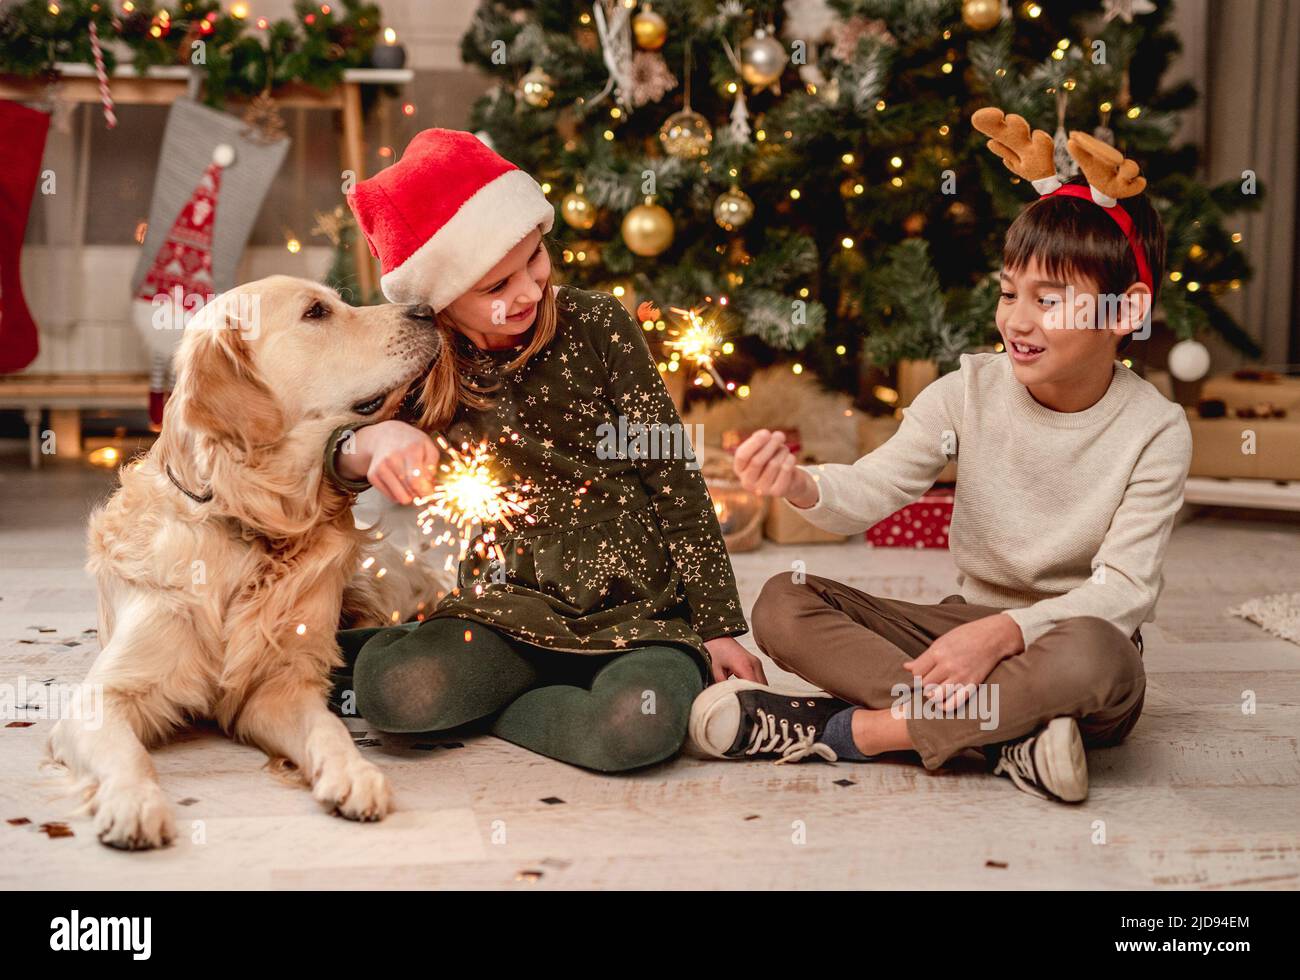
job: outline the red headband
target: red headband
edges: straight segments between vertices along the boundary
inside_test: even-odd
[[[1086,200],[1102,208],[1117,224],[1129,243],[1135,259],[1139,281],[1143,283],[1154,293],[1154,285],[1146,253],[1141,241],[1137,234],[1131,217],[1126,210],[1117,204],[1110,206],[1096,204],[1091,187],[1079,184],[1064,184],[1055,190],[1042,195],[1042,197],[1067,196]]]

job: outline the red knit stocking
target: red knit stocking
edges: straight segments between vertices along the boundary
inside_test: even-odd
[[[20,255],[31,203],[39,173],[49,122],[48,115],[9,101],[0,101],[0,129],[5,135],[0,142],[0,373],[14,372],[26,367],[34,360],[38,352],[37,329],[24,300],[20,275]]]

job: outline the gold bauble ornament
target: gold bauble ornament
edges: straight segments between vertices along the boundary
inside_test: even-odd
[[[541,67],[533,67],[520,80],[518,90],[520,95],[528,105],[538,108],[545,108],[549,105],[555,94],[554,81]]]
[[[670,213],[662,207],[648,201],[633,208],[626,214],[621,227],[622,236],[630,251],[642,257],[651,257],[659,255],[671,245],[674,235],[674,225]]]
[[[667,40],[668,25],[664,18],[652,9],[647,3],[643,8],[632,20],[632,27],[635,40],[638,47],[647,50],[659,50]]]
[[[766,88],[779,80],[789,59],[786,51],[781,42],[760,28],[742,43],[740,52],[741,66],[741,75],[745,82],[757,88]]]
[[[1002,6],[1000,0],[963,0],[962,9],[962,18],[965,24],[975,30],[984,31],[997,26],[1002,16]]]
[[[570,226],[576,229],[585,231],[591,229],[596,222],[597,217],[596,208],[593,204],[585,195],[583,185],[578,184],[573,191],[567,194],[562,198],[560,210],[563,220]]]
[[[692,109],[686,108],[669,116],[662,125],[659,131],[659,137],[665,151],[671,156],[684,159],[695,159],[708,154],[713,137],[712,128],[705,117]]]
[[[733,231],[745,225],[754,214],[754,201],[734,184],[730,189],[719,195],[713,204],[713,215],[718,225],[728,231]]]
[[[925,214],[918,212],[913,212],[903,219],[902,226],[905,233],[908,237],[919,237],[923,232],[925,228],[927,219]]]

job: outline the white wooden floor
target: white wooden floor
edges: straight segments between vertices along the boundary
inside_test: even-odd
[[[162,784],[175,806],[182,839],[164,852],[120,853],[97,844],[85,819],[67,820],[70,806],[41,789],[36,766],[50,722],[0,719],[0,888],[766,888],[770,887],[1063,888],[1297,888],[1300,882],[1300,648],[1223,612],[1251,595],[1300,590],[1300,518],[1213,510],[1190,516],[1173,534],[1157,623],[1144,628],[1149,685],[1144,716],[1124,746],[1089,754],[1093,793],[1079,808],[1042,803],[967,764],[933,774],[906,762],[862,765],[715,763],[683,758],[636,774],[612,777],[586,773],[481,735],[451,746],[436,737],[371,734],[378,742],[363,749],[393,781],[401,810],[378,825],[356,825],[325,815],[305,791],[284,785],[263,770],[261,753],[200,730],[155,754]],[[111,485],[111,475],[64,465],[33,476],[16,457],[0,463],[0,683],[80,680],[97,651],[92,585],[82,570],[84,516]],[[763,548],[735,559],[746,609],[767,576],[802,558],[813,573],[830,575],[882,594],[933,602],[954,589],[949,553],[872,550],[853,544]],[[1245,692],[1255,692],[1257,712],[1243,713]],[[68,836],[40,829],[66,821]]]

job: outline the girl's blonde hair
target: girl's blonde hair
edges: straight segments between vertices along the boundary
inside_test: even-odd
[[[442,352],[426,376],[420,391],[415,424],[427,432],[441,431],[451,423],[458,406],[462,404],[478,409],[490,407],[492,394],[501,386],[499,379],[491,384],[481,384],[474,378],[482,369],[482,364],[465,355],[456,341],[458,332],[444,311],[436,314],[435,326],[442,336]],[[542,297],[539,302],[531,340],[524,349],[500,370],[503,375],[517,371],[554,339],[558,314],[553,282],[554,270],[553,265],[544,285]]]

